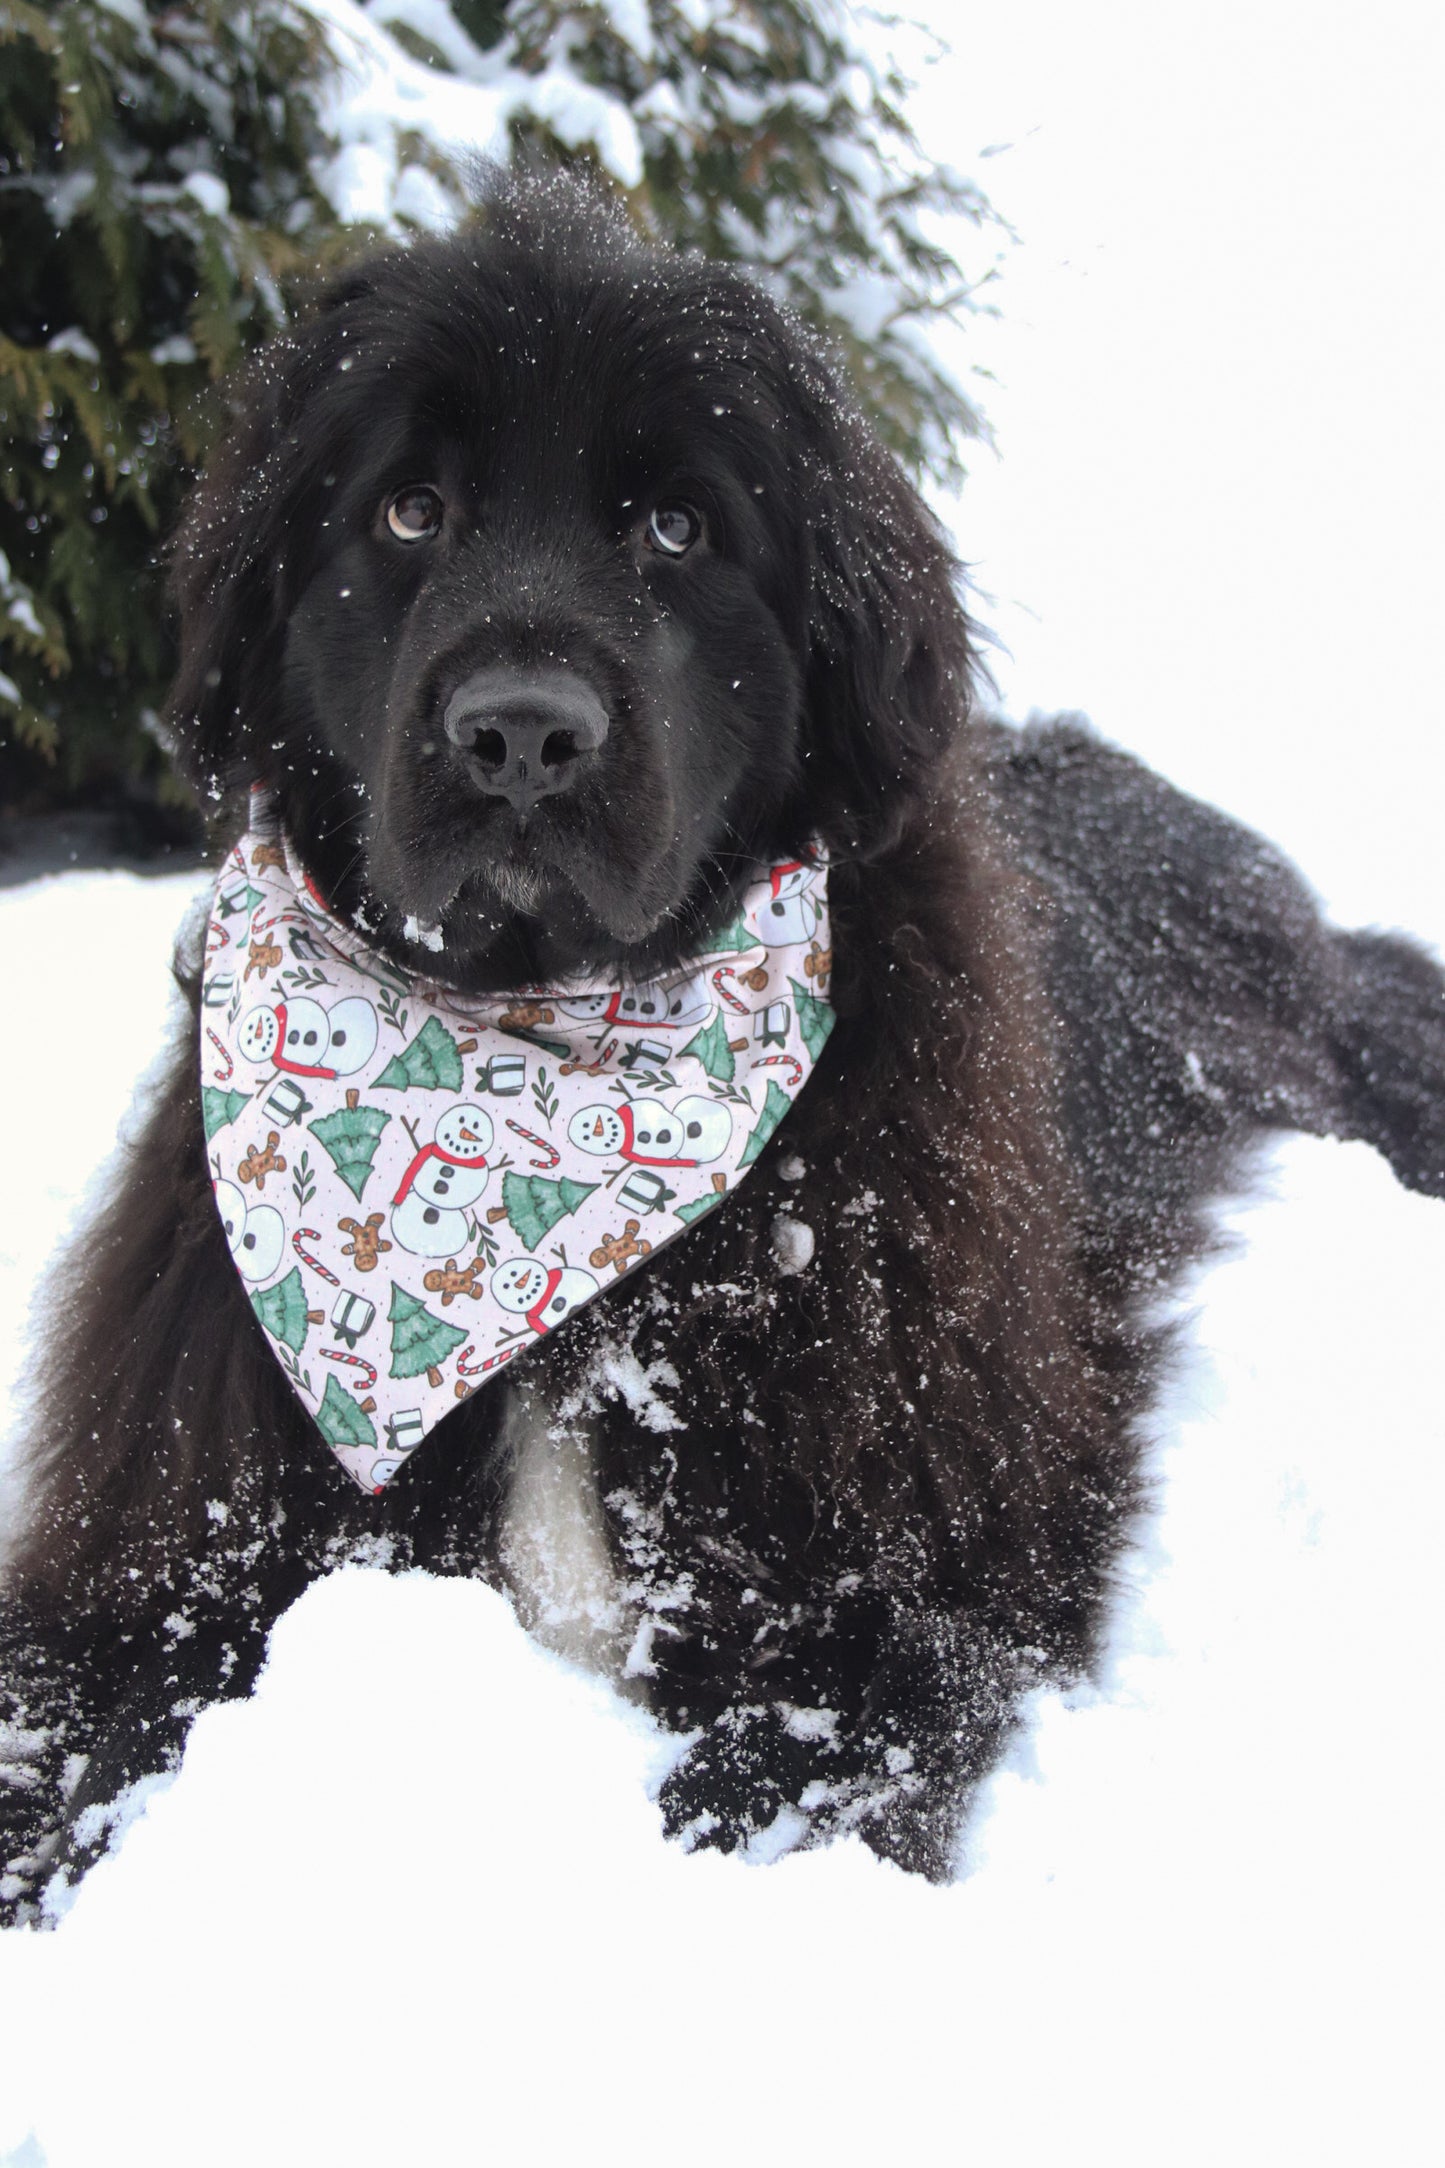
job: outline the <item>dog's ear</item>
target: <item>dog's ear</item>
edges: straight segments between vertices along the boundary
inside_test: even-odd
[[[284,647],[283,587],[288,539],[311,481],[298,423],[308,400],[337,360],[339,314],[372,289],[364,268],[319,293],[304,324],[257,355],[234,388],[235,423],[208,463],[172,544],[169,589],[178,618],[179,664],[167,712],[167,738],[174,760],[209,810],[263,776],[266,754],[280,735],[277,704]]]
[[[958,594],[961,572],[942,531],[894,458],[824,364],[809,355],[799,371],[807,448],[801,494],[809,509],[810,609],[806,757],[808,798],[824,837],[854,856],[874,856],[895,842],[913,805],[928,791],[941,759],[968,719],[974,671],[969,624]]]

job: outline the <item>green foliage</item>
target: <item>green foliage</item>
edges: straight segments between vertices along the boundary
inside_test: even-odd
[[[999,222],[977,184],[924,161],[904,112],[908,83],[896,66],[878,66],[865,54],[836,0],[598,0],[510,0],[504,18],[518,67],[540,73],[562,65],[627,109],[638,131],[641,170],[631,193],[641,219],[678,246],[747,265],[835,346],[885,438],[911,467],[958,479],[960,439],[984,433],[981,415],[917,337],[928,320],[981,304],[930,230],[932,213],[959,215],[977,226]],[[537,113],[519,110],[513,135],[566,156],[572,145],[548,124],[540,101]],[[405,0],[371,0],[378,18],[404,12]]]
[[[42,6],[0,0],[0,792],[8,805],[166,790],[165,760],[151,733],[170,667],[157,554],[188,479],[223,417],[215,380],[287,316],[280,281],[312,259],[335,225],[311,173],[322,142],[311,92],[326,59],[317,25],[287,0],[262,0],[240,11],[213,0],[123,10],[88,0]]]

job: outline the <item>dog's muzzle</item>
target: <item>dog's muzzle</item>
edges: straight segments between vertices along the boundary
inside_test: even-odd
[[[481,795],[505,799],[520,811],[572,787],[584,767],[586,756],[600,748],[608,734],[609,718],[600,698],[581,677],[567,669],[528,670],[510,665],[491,665],[470,675],[450,696],[444,712],[444,735],[460,754],[468,776]]]

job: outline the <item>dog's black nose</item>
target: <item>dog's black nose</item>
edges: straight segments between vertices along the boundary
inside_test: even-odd
[[[598,695],[575,673],[562,667],[531,671],[510,665],[493,665],[474,673],[453,691],[444,713],[444,734],[461,753],[474,783],[484,795],[502,797],[520,810],[569,788],[576,779],[584,755],[600,747],[608,733],[608,715]]]

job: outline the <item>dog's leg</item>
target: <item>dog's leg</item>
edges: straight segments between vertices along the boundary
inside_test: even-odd
[[[957,1869],[958,1838],[972,1786],[991,1766],[1015,1718],[1020,1696],[1040,1675],[1014,1644],[979,1620],[927,1608],[901,1594],[897,1599],[796,1604],[761,1627],[769,1662],[760,1663],[758,1649],[737,1649],[736,1687],[664,1783],[660,1797],[667,1831],[690,1847],[740,1848],[761,1856],[854,1830],[879,1855],[934,1880],[947,1880]],[[655,1679],[657,1701],[677,1700],[685,1716],[697,1717],[700,1680]],[[721,1677],[716,1643],[708,1651],[708,1685],[715,1691]]]
[[[1436,1195],[1445,1194],[1445,978],[1431,959],[1405,939],[1331,929],[1295,869],[1249,829],[1189,797],[1074,723],[992,734],[995,785],[1022,863],[1037,882],[1048,918],[1051,992],[1064,1027],[1065,1123],[1095,1211],[1095,1257],[1125,1284],[1143,1267],[1151,1283],[1200,1244],[1199,1206],[1240,1182],[1243,1150],[1271,1128],[1368,1141],[1386,1156],[1401,1182]]]
[[[1398,1179],[1407,1187],[1445,1198],[1445,977],[1430,957],[1405,940],[1373,933],[1344,933],[1331,936],[1333,996],[1328,1034],[1342,1081],[1343,1105],[1342,1134],[1369,1142],[1387,1158]]]
[[[188,1046],[102,1217],[58,1269],[67,1297],[60,1326],[36,1359],[30,1383],[40,1420],[27,1459],[23,1524],[10,1546],[0,1639],[5,1701],[0,1707],[0,1892],[11,1913],[28,1904],[56,1865],[81,1866],[103,1837],[111,1801],[175,1758],[194,1710],[207,1699],[248,1690],[271,1622],[323,1565],[340,1495],[335,1471],[264,1343],[228,1255],[208,1186],[193,1061]]]
[[[299,1565],[288,1575],[272,1573],[223,1597],[216,1587],[183,1598],[165,1620],[131,1619],[123,1630],[76,1632],[11,1601],[0,1622],[0,1925],[53,1918],[59,1893],[74,1885],[115,1838],[153,1779],[176,1769],[193,1719],[209,1702],[249,1693],[261,1664],[270,1626],[309,1578]]]

